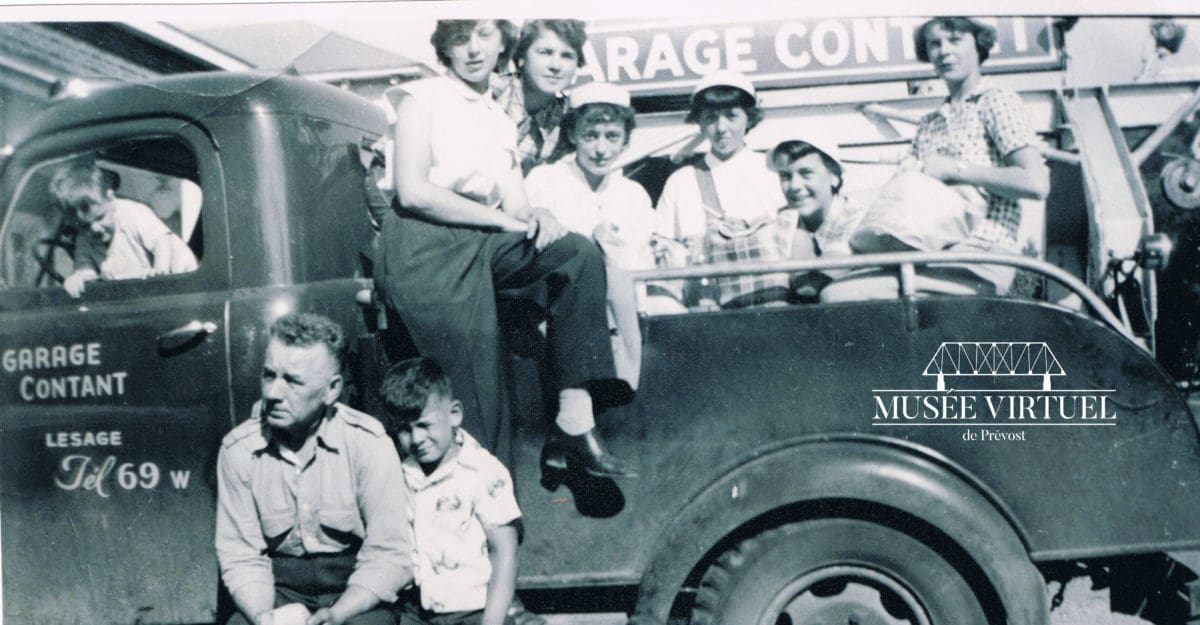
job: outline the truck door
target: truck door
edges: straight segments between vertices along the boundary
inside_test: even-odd
[[[3,620],[10,623],[125,622],[212,622],[217,599],[217,574],[212,546],[214,489],[211,469],[229,413],[226,319],[229,273],[223,181],[213,143],[200,129],[177,120],[142,120],[60,132],[19,147],[3,176],[4,215],[0,227],[0,473],[0,525]],[[70,296],[61,283],[74,272],[89,228],[53,199],[48,186],[57,173],[72,165],[95,167],[115,202],[134,209],[118,212],[111,250],[121,234],[157,221],[171,229],[175,255],[196,257],[198,269],[179,262],[167,274],[144,278],[128,267],[104,268],[77,299]]]

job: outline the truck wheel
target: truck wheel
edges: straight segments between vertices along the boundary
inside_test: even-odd
[[[977,598],[959,572],[928,546],[904,533],[880,525],[853,519],[821,519],[788,524],[745,540],[722,555],[702,577],[691,622],[698,625],[983,625],[988,621]]]

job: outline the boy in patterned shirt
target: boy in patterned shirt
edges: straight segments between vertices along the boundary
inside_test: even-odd
[[[454,398],[449,378],[437,362],[428,358],[415,358],[395,364],[387,373],[379,391],[386,411],[384,421],[393,435],[401,456],[414,535],[414,574],[420,596],[401,597],[397,615],[401,622],[434,625],[502,625],[514,596],[517,565],[517,523],[520,513],[508,470],[461,427],[464,405]]]

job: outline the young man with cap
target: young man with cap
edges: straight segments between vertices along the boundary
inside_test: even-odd
[[[749,221],[769,214],[784,203],[777,181],[758,155],[746,148],[745,136],[762,118],[754,86],[745,75],[722,69],[704,77],[693,92],[690,111],[685,121],[698,124],[703,135],[710,145],[710,151],[701,159],[676,171],[668,178],[657,206],[658,217],[656,233],[684,242],[702,237],[710,220],[724,217]]]
[[[648,195],[642,186],[628,179],[614,165],[628,145],[635,121],[628,91],[607,83],[592,82],[574,89],[569,98],[571,108],[563,118],[563,132],[576,153],[553,163],[540,166],[531,171],[524,184],[531,206],[548,209],[567,229],[593,239],[604,252],[608,281],[607,303],[610,326],[616,330],[613,340],[614,358],[618,375],[636,389],[640,367],[641,345],[634,294],[634,286],[627,272],[654,267],[650,242],[655,214]]]

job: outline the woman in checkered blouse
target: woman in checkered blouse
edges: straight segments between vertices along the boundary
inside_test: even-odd
[[[948,87],[949,96],[936,110],[921,118],[912,148],[913,161],[905,163],[949,185],[969,185],[977,188],[987,203],[985,216],[964,240],[951,246],[950,250],[1020,254],[1021,199],[1044,200],[1049,190],[1049,173],[1037,147],[1038,140],[1027,119],[1021,97],[1011,90],[992,86],[982,79],[980,68],[996,40],[995,28],[974,18],[943,17],[927,21],[913,33],[918,59],[933,63],[935,71]],[[1015,273],[1012,267],[973,264],[924,270],[918,277],[917,289],[927,292],[959,294],[1007,294]],[[823,302],[896,297],[899,287],[893,272],[869,271],[857,272],[832,283],[820,294]]]
[[[532,168],[543,163],[552,162],[572,150],[560,131],[561,120],[568,109],[567,100],[562,91],[572,86],[577,70],[585,64],[583,49],[586,39],[585,25],[581,20],[563,19],[536,19],[524,23],[512,56],[518,72],[495,77],[492,82],[493,95],[518,128],[517,150],[522,172],[527,175]]]
[[[969,238],[951,249],[1019,253],[1018,231],[1021,223],[1020,199],[1045,199],[1049,189],[1048,171],[1037,147],[1038,140],[1029,123],[1020,97],[1013,91],[992,86],[982,79],[980,66],[987,58],[996,38],[994,27],[975,19],[950,17],[930,19],[915,32],[915,46],[918,58],[932,63],[937,74],[947,86],[950,95],[937,110],[922,118],[913,145],[913,152],[923,172],[950,185],[973,185],[980,189],[987,201],[987,215],[972,231]],[[995,287],[997,294],[1006,292],[1013,276],[1012,268],[990,266],[975,268],[974,273]]]

